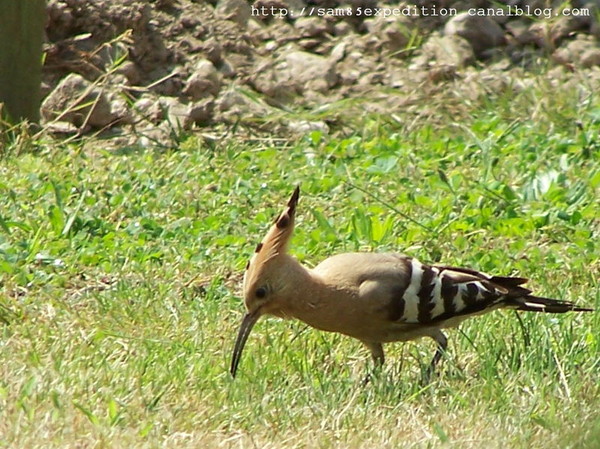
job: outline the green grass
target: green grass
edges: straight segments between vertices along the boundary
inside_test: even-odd
[[[237,378],[233,381],[227,371],[235,334],[242,315],[241,274],[246,261],[296,184],[303,185],[292,252],[310,267],[333,253],[358,250],[401,251],[428,261],[468,266],[503,275],[525,275],[539,294],[570,300],[586,306],[600,307],[600,108],[589,98],[585,101],[569,93],[533,103],[540,89],[512,98],[499,96],[476,106],[460,125],[423,123],[410,129],[366,117],[358,133],[331,138],[316,133],[284,148],[249,142],[209,144],[191,137],[170,150],[91,151],[78,144],[42,146],[38,154],[27,151],[4,155],[0,170],[0,447],[148,447],[372,448],[377,447],[597,447],[600,443],[600,314],[538,315],[497,312],[465,322],[459,330],[450,331],[450,349],[434,382],[424,388],[418,381],[434,349],[431,341],[387,345],[388,364],[364,389],[360,383],[369,365],[368,353],[354,340],[308,329],[301,323],[269,319],[259,322],[247,345]]]

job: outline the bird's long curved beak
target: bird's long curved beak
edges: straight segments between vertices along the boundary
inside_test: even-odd
[[[233,352],[230,370],[232,377],[235,377],[238,366],[241,358],[242,352],[248,337],[253,327],[261,315],[260,308],[250,313],[247,313],[244,317],[240,326]]]

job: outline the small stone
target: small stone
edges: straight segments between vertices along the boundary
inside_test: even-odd
[[[301,84],[305,85],[309,84],[319,91],[325,91],[336,84],[338,77],[335,68],[335,62],[331,61],[324,57],[301,51],[295,51],[284,56],[288,71],[293,80]]]
[[[549,31],[551,41],[553,46],[559,46],[563,40],[573,35],[576,31],[581,30],[587,26],[586,19],[582,20],[583,18],[567,16],[559,16],[556,21],[550,26]]]
[[[316,53],[316,47],[317,47],[321,44],[321,40],[319,39],[313,38],[309,38],[307,39],[302,39],[298,41],[298,43],[303,49],[307,50],[311,50]]]
[[[111,105],[105,93],[101,88],[93,86],[79,74],[70,74],[62,80],[43,102],[41,108],[41,114],[44,120],[49,122],[55,119],[71,123],[78,127],[88,125],[98,129],[108,126],[119,117],[111,111]]]
[[[199,100],[208,96],[217,96],[221,86],[221,81],[219,73],[213,64],[208,60],[200,60],[196,65],[192,74],[186,81],[183,93],[194,100]]]
[[[414,64],[418,66],[430,66],[434,65],[445,66],[464,67],[473,63],[475,58],[472,46],[463,38],[457,35],[440,36],[434,33],[425,43],[422,47],[421,51],[421,55],[415,58]]]
[[[591,67],[595,65],[597,52],[600,52],[594,39],[588,36],[581,35],[576,39],[571,41],[557,49],[552,55],[552,57],[557,63],[565,65],[573,64],[585,67]]]
[[[251,16],[251,7],[245,0],[219,0],[215,11],[218,16],[235,22],[244,28]]]
[[[180,102],[177,98],[164,96],[166,97],[161,97],[159,101],[163,110],[165,110],[167,114],[167,120],[170,126],[175,129],[185,128],[188,120],[188,106]]]
[[[58,121],[56,122],[52,122],[45,127],[46,130],[53,134],[57,134],[72,135],[79,133],[79,128],[73,124],[69,122],[63,121]]]
[[[330,54],[330,59],[337,62],[337,61],[341,61],[344,57],[346,52],[346,43],[342,42],[341,42],[335,46],[332,50]]]
[[[206,56],[207,59],[215,65],[218,65],[221,61],[223,57],[223,48],[221,44],[215,39],[211,37],[203,43],[202,50]]]
[[[600,48],[593,48],[587,50],[581,55],[580,62],[583,67],[589,68],[595,66],[600,66]]]
[[[535,38],[534,34],[530,30],[530,26],[528,21],[519,19],[515,20],[512,20],[506,23],[505,27],[515,43],[519,45],[527,45],[531,44],[535,42]]]
[[[231,115],[238,115],[249,114],[247,113],[261,115],[266,112],[265,108],[259,103],[251,100],[243,94],[235,90],[226,90],[216,101],[214,106],[216,110],[222,113],[227,113]]]
[[[141,78],[139,70],[134,62],[130,61],[124,61],[115,72],[125,76],[129,85],[139,85]]]
[[[451,65],[439,65],[441,66],[436,66],[431,69],[428,74],[428,78],[435,83],[443,81],[447,81],[455,79],[459,77],[456,67]]]
[[[352,31],[352,27],[348,22],[344,21],[340,21],[340,22],[335,23],[334,27],[333,32],[335,36],[344,36],[350,34]]]
[[[467,11],[457,15],[450,19],[446,24],[444,28],[444,35],[448,36],[455,35],[459,36],[467,40],[472,47],[477,57],[479,57],[488,49],[501,45],[505,42],[504,33],[500,25],[489,17],[485,16],[477,16],[469,15]]]
[[[405,48],[409,42],[409,30],[411,25],[407,18],[401,17],[377,17],[364,20],[364,27],[368,30],[368,35],[375,39],[373,43],[376,47],[382,47],[391,51],[396,52]]]
[[[233,78],[237,75],[236,69],[229,59],[224,59],[221,64],[218,70],[218,72],[222,75],[227,78]]]
[[[188,121],[192,122],[197,125],[204,126],[210,124],[214,107],[214,101],[211,99],[205,99],[205,100],[193,103],[188,106]]]
[[[301,135],[305,135],[315,131],[322,133],[324,135],[329,135],[329,126],[325,122],[321,121],[315,121],[301,120],[299,121],[293,121],[289,122],[287,126],[290,131],[296,134]]]
[[[327,24],[324,18],[318,17],[302,17],[297,19],[295,23],[295,27],[298,31],[301,37],[317,37],[326,34],[328,29]]]
[[[138,99],[134,104],[133,108],[134,112],[138,117],[142,121],[149,121],[152,123],[156,124],[163,119],[163,113],[161,109],[161,105],[158,99],[150,96],[149,94],[145,94]]]
[[[123,96],[115,93],[113,93],[108,96],[110,102],[111,108],[112,113],[118,121],[120,125],[127,124],[132,124],[134,120],[132,112],[127,102]]]

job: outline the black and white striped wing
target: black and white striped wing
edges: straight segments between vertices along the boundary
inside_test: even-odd
[[[491,276],[474,270],[441,266],[432,266],[424,264],[413,258],[405,257],[404,262],[407,276],[410,275],[410,280],[403,291],[396,291],[393,300],[391,320],[409,324],[433,324],[456,317],[480,313],[486,310],[491,310],[504,305],[506,300],[528,295],[532,291],[518,286],[526,282],[525,278]]]

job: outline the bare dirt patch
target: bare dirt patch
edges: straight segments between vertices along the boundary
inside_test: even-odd
[[[583,73],[597,82],[600,63],[598,1],[572,1],[569,8],[578,8],[579,16],[561,14],[562,2],[533,0],[513,1],[503,15],[489,15],[498,3],[485,1],[416,1],[412,3],[380,3],[374,0],[258,0],[253,3],[242,0],[194,1],[190,0],[120,1],[49,0],[47,8],[43,116],[49,128],[59,133],[80,134],[95,132],[126,136],[130,143],[156,141],[176,129],[244,128],[286,137],[316,129],[325,132],[343,129],[344,114],[372,112],[399,116],[453,90],[455,96],[476,97],[510,84],[526,85],[528,78],[539,75],[541,66],[560,82],[567,82],[574,73]],[[286,113],[327,107],[333,112],[323,120],[305,121]]]

